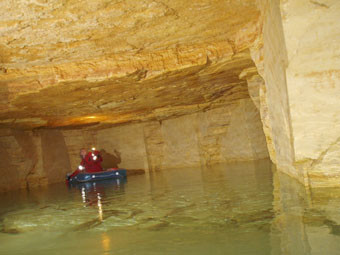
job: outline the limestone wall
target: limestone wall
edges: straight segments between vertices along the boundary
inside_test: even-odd
[[[40,133],[41,140],[41,144],[43,167],[44,171],[46,174],[49,183],[53,183],[63,181],[65,178],[66,173],[70,172],[71,167],[68,153],[64,137],[60,130],[42,130]]]
[[[143,124],[136,124],[134,125],[129,125],[106,129],[98,131],[96,135],[96,147],[99,149],[104,149],[108,154],[113,155],[117,154],[115,150],[120,154],[121,160],[120,167],[135,169],[148,169],[147,157],[145,148],[143,128]]]
[[[116,127],[98,131],[95,139],[97,147],[105,149],[107,153],[114,154],[114,150],[120,151],[122,160],[120,167],[131,168],[143,168],[151,171],[160,169],[193,166],[202,164],[206,165],[229,161],[254,160],[268,157],[268,153],[259,113],[251,99],[240,100],[237,104],[229,106],[167,120],[160,122],[154,122],[125,126]]]
[[[32,133],[28,133],[24,132],[20,134],[18,133],[14,134],[11,130],[1,130],[0,143],[0,167],[1,171],[0,186],[0,191],[8,190],[14,186],[20,188],[26,187],[27,178],[31,172],[35,170],[34,168],[37,162],[35,147],[36,146],[32,146],[34,139]]]
[[[281,10],[283,17],[283,26],[288,58],[288,63],[286,72],[292,130],[296,165],[299,170],[308,171],[309,181],[312,186],[335,185],[340,185],[340,63],[340,24],[339,20],[340,10],[340,2],[336,0],[313,1],[301,0],[289,0],[281,4]]]
[[[200,156],[198,144],[198,137],[197,133],[198,123],[198,116],[195,114],[169,120],[163,121],[159,127],[161,130],[164,145],[163,148],[163,157],[162,168],[170,167],[181,167],[187,165],[200,165]]]
[[[55,130],[25,131],[4,129],[0,131],[0,172],[1,176],[0,183],[0,192],[21,188],[29,188],[50,183],[55,183],[64,181],[66,173],[71,171],[69,157],[63,135],[61,131]]]
[[[80,160],[80,149],[84,148],[88,149],[93,147],[95,144],[94,136],[92,132],[85,130],[77,129],[79,130],[64,130],[62,131],[66,146],[69,159],[70,163],[70,167],[73,171],[74,170],[79,166]]]
[[[261,1],[262,6],[263,22],[263,74],[266,86],[264,91],[262,89],[261,103],[266,112],[266,118],[264,122],[264,126],[270,126],[270,132],[268,135],[272,141],[275,152],[275,158],[273,161],[279,166],[281,170],[303,181],[303,173],[297,172],[293,166],[294,156],[293,138],[291,124],[289,102],[286,78],[287,54],[285,45],[285,41],[282,24],[282,19],[280,9],[280,0],[274,0],[272,1]]]
[[[153,171],[161,169],[205,165],[229,161],[242,161],[268,158],[268,153],[259,113],[252,99],[240,99],[237,103],[227,106],[163,121],[157,121],[121,126],[99,130],[65,130],[46,129],[31,131],[22,131],[6,129],[2,129],[0,133],[0,172],[2,176],[0,180],[0,191],[18,188],[29,188],[40,185],[64,181],[66,173],[75,170],[79,164],[79,149],[84,148],[89,149],[94,146],[102,151],[104,160],[103,167],[107,168],[117,166],[130,169],[143,169]]]
[[[314,1],[302,0],[293,0],[283,1],[276,0],[272,1],[257,1],[262,12],[263,26],[262,34],[254,45],[252,55],[259,72],[266,82],[260,91],[260,111],[270,153],[272,160],[277,164],[278,169],[294,177],[307,186],[339,186],[340,180],[340,86],[340,61],[338,56],[340,51],[339,41],[340,37],[340,24],[338,20],[340,9],[340,2],[335,0]]]

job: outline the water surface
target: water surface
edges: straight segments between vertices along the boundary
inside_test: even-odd
[[[0,195],[0,254],[164,254],[334,254],[340,254],[340,224],[340,194],[338,190],[319,190],[310,192],[289,177],[272,171],[272,166],[268,160],[263,161],[217,165],[205,168],[172,169],[155,173],[150,175],[129,177],[126,183],[122,182],[97,183],[73,187],[69,187],[64,184],[53,185],[49,187]]]

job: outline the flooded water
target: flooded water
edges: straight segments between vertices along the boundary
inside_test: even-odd
[[[286,176],[272,171],[272,166],[269,161],[263,161],[217,165],[208,168],[178,169],[164,171],[144,176],[130,176],[126,182],[97,183],[71,187],[61,184],[33,190],[26,192],[22,191],[0,195],[0,254],[157,254],[272,254],[340,254],[340,190],[320,190],[308,192],[298,183]]]

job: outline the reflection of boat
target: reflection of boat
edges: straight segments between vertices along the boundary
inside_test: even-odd
[[[113,170],[106,171],[91,173],[80,173],[75,176],[74,177],[69,179],[70,184],[71,183],[75,183],[80,182],[80,183],[98,181],[112,179],[122,179],[126,178],[127,174],[126,173],[126,169],[115,169]]]
[[[99,219],[102,220],[103,216],[102,200],[105,200],[106,194],[109,193],[111,197],[113,194],[118,195],[124,194],[124,185],[128,179],[125,178],[117,178],[113,179],[109,179],[97,181],[85,182],[74,182],[68,183],[68,188],[75,188],[79,190],[81,194],[82,200],[84,204],[84,207],[89,206],[98,206],[99,214]]]
[[[123,187],[124,189],[124,185],[127,181],[127,178],[118,178],[114,179],[108,179],[99,181],[85,182],[72,182],[67,185],[71,188],[77,188],[81,190],[85,190],[86,192],[97,191],[102,191],[106,189],[112,190],[112,188],[115,190],[122,190]]]

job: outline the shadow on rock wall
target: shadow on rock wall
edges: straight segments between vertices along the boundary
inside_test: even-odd
[[[103,159],[102,165],[103,169],[114,168],[118,168],[118,164],[122,163],[121,162],[121,153],[116,150],[115,149],[113,154],[111,154],[107,152],[103,149],[101,150],[100,151],[101,155]]]

